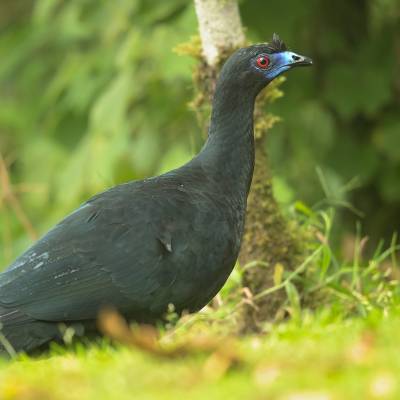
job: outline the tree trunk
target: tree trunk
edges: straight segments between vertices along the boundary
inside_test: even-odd
[[[243,285],[248,289],[244,292],[250,297],[274,285],[274,270],[278,268],[286,270],[293,270],[298,260],[299,247],[273,196],[269,166],[264,144],[266,132],[276,119],[265,115],[264,109],[267,101],[280,96],[277,86],[283,79],[278,79],[276,83],[271,85],[259,96],[255,111],[255,130],[256,160],[252,186],[249,194],[245,229],[239,260],[243,268],[253,261],[261,261],[250,268],[245,268],[243,274]],[[246,43],[239,12],[237,0],[194,0],[199,26],[202,48],[202,55],[199,67],[193,76],[196,89],[196,97],[192,104],[197,114],[200,124],[204,129],[209,118],[211,99],[214,92],[218,71],[225,60],[233,51]],[[259,330],[263,321],[273,319],[285,300],[287,295],[281,291],[276,291],[268,296],[246,304],[243,309],[241,331]]]
[[[216,67],[221,60],[221,56],[244,45],[245,41],[237,0],[195,0],[195,6],[198,19],[200,33],[203,53],[205,60],[210,67]]]

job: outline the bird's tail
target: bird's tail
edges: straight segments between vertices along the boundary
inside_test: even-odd
[[[59,336],[59,331],[55,323],[38,321],[26,315],[17,309],[12,309],[0,306],[0,356],[13,356],[17,353],[22,352],[29,352],[37,348]]]

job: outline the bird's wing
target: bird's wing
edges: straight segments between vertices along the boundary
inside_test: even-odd
[[[0,276],[0,305],[10,308],[17,308],[33,318],[50,321],[63,320],[80,320],[96,318],[100,305],[114,305],[123,312],[138,314],[152,303],[152,298],[160,287],[166,288],[175,280],[174,270],[162,268],[172,247],[166,214],[162,207],[162,196],[156,199],[151,195],[128,196],[126,190],[106,192],[90,201],[62,221],[24,254]],[[157,307],[156,297],[153,306]]]

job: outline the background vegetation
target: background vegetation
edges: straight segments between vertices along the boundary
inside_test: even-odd
[[[196,35],[197,23],[191,2],[182,0],[155,3],[138,0],[122,0],[115,2],[84,0],[69,2],[58,0],[2,0],[0,7],[0,147],[14,192],[22,210],[15,211],[3,181],[0,208],[0,266],[9,263],[30,241],[20,215],[23,210],[32,227],[29,234],[40,233],[92,194],[115,183],[159,173],[190,158],[201,144],[202,136],[188,104],[192,97],[191,70],[195,60],[175,54],[172,49]],[[293,72],[284,86],[285,98],[275,103],[272,108],[283,120],[271,130],[268,144],[275,171],[277,197],[289,205],[298,200],[313,206],[322,200],[342,207],[341,242],[345,232],[354,232],[355,220],[361,220],[364,232],[375,242],[383,237],[389,238],[399,226],[400,214],[400,120],[398,116],[400,104],[400,54],[399,3],[394,0],[365,0],[328,2],[313,0],[306,7],[294,0],[281,2],[241,1],[241,13],[250,38],[255,41],[266,41],[275,30],[294,48],[313,57],[316,66],[311,70]],[[325,194],[320,182],[321,174],[325,182]]]
[[[339,0],[335,2],[286,0],[281,2],[245,0],[240,2],[244,26],[251,41],[266,41],[277,31],[291,48],[314,58],[314,69],[292,71],[282,89],[286,95],[271,106],[271,111],[282,119],[270,130],[267,146],[273,164],[276,196],[289,216],[312,228],[319,241],[310,244],[310,259],[289,276],[276,276],[276,288],[287,290],[287,312],[293,321],[273,328],[267,324],[268,338],[248,338],[234,345],[248,355],[239,361],[232,355],[220,357],[217,349],[182,360],[156,359],[137,350],[131,352],[102,343],[87,351],[79,346],[70,354],[55,348],[52,358],[38,362],[26,358],[2,368],[0,383],[0,397],[9,399],[88,398],[113,398],[110,387],[100,382],[113,381],[112,389],[129,399],[133,389],[146,391],[150,399],[158,393],[153,381],[164,383],[166,398],[178,398],[187,394],[189,380],[193,398],[250,397],[269,393],[271,398],[312,399],[351,398],[397,398],[400,389],[397,381],[400,365],[393,357],[400,343],[392,333],[398,331],[399,321],[395,316],[399,301],[396,235],[400,219],[400,6],[397,0]],[[91,195],[116,183],[160,173],[186,161],[200,148],[203,137],[189,104],[192,99],[191,73],[196,61],[188,55],[179,55],[172,50],[198,33],[192,1],[98,0],[1,0],[0,5],[0,267],[4,268],[37,237]],[[210,335],[232,332],[235,321],[232,311],[239,307],[240,272],[236,271],[222,293],[222,307],[211,314],[196,316],[160,333],[163,338],[189,335],[208,328]],[[320,306],[313,317],[306,309],[317,297]],[[75,384],[79,391],[66,393],[57,388]],[[303,291],[300,296],[292,282],[302,282]]]

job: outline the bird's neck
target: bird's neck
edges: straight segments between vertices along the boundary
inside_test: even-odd
[[[225,190],[232,191],[247,196],[249,191],[254,167],[254,149],[253,116],[256,93],[250,94],[242,88],[221,81],[217,86],[214,98],[208,138],[198,157],[203,169]]]

